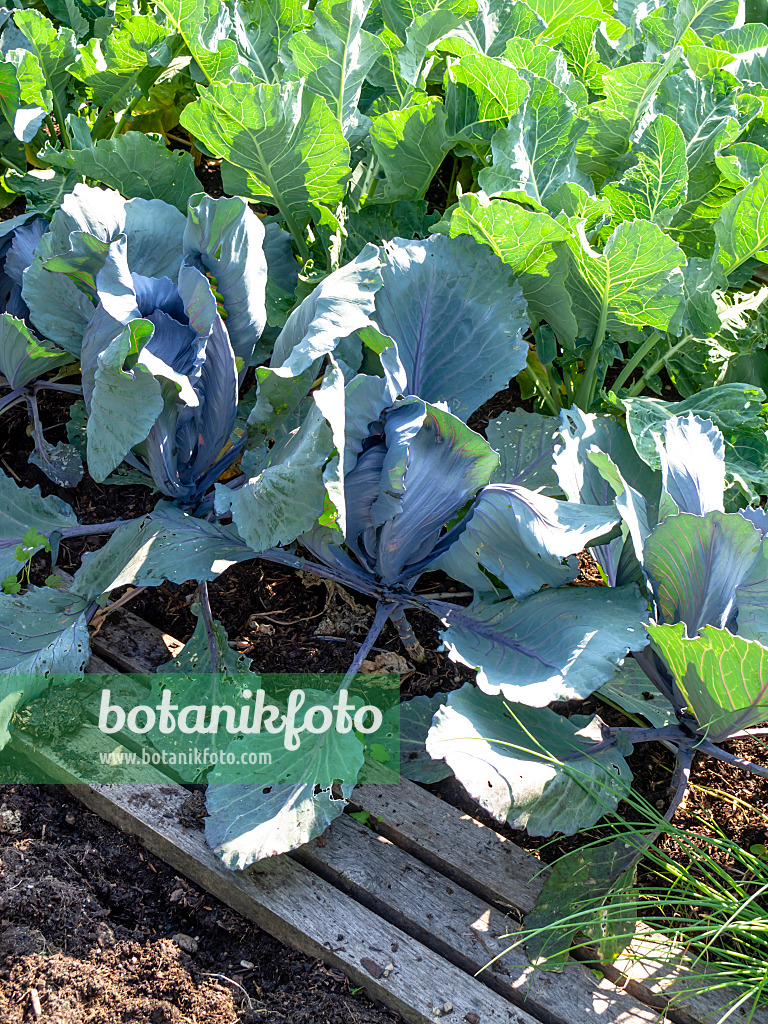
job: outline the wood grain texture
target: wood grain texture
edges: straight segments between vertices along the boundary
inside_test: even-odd
[[[363,785],[354,790],[353,805],[368,812],[377,824],[377,831],[395,844],[480,896],[505,908],[524,914],[533,909],[547,873],[546,866],[510,841],[456,808],[404,779],[401,785]]]
[[[333,822],[321,840],[313,841],[291,854],[295,859],[472,975],[479,974],[484,983],[546,1024],[592,1024],[599,1021],[615,1024],[655,1024],[658,1014],[605,981],[597,984],[594,976],[582,965],[572,960],[561,975],[534,970],[522,948],[508,951],[513,938],[504,937],[520,928],[517,922],[400,849],[368,827],[345,815]]]
[[[344,971],[353,982],[415,1024],[462,1024],[468,1015],[484,1024],[538,1024],[537,1020],[446,961],[441,956],[348,897],[290,857],[272,858],[245,872],[230,872],[205,843],[202,833],[179,825],[179,812],[189,793],[171,783],[158,786],[127,786],[69,787],[74,796],[100,815],[136,837],[153,853],[277,938]],[[377,977],[373,976],[392,965],[392,971]]]

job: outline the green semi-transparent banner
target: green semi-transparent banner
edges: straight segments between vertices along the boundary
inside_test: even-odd
[[[345,684],[340,674],[220,674],[185,672],[147,674],[117,673],[6,677],[0,684],[0,707],[17,707],[8,727],[11,739],[7,758],[19,783],[62,781],[94,784],[181,783],[328,786],[352,782],[390,783],[399,781],[400,747],[400,677],[395,674],[362,674]]]

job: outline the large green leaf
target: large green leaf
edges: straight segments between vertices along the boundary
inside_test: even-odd
[[[726,71],[716,70],[699,79],[690,70],[670,76],[661,83],[655,102],[656,109],[674,121],[681,130],[685,139],[689,178],[686,200],[672,222],[672,234],[688,252],[711,256],[715,241],[713,225],[721,210],[738,188],[723,178],[715,163],[715,154],[720,147],[732,141],[739,133],[742,102],[737,106],[739,81]]]
[[[305,78],[308,89],[325,99],[330,109],[338,120],[346,138],[360,134],[361,119],[357,107],[362,86],[370,69],[385,50],[385,44],[376,36],[361,29],[372,0],[321,0],[314,9],[315,22],[311,29],[295,33],[287,43],[298,75]]]
[[[717,255],[727,274],[731,274],[749,259],[755,258],[763,262],[768,262],[768,198],[768,166],[766,166],[752,182],[730,200],[722,209],[714,226],[718,244]]]
[[[572,182],[592,191],[592,180],[576,168],[576,146],[587,125],[586,121],[576,115],[576,107],[557,86],[541,76],[529,75],[530,91],[517,113],[510,118],[508,126],[497,131],[491,142],[493,166],[481,170],[478,177],[479,185],[490,195],[520,190],[541,205],[562,183]]]
[[[61,28],[57,31],[49,20],[33,9],[14,11],[14,20],[16,25],[28,41],[28,48],[35,57],[52,97],[52,105],[57,117],[64,118],[68,107],[68,88],[70,81],[70,69],[77,55],[76,40],[73,32],[66,28]]]
[[[0,371],[12,389],[19,388],[40,377],[48,371],[71,361],[71,356],[44,339],[39,339],[33,335],[23,320],[18,319],[7,313],[1,313],[0,318]]]
[[[577,237],[568,240],[572,261],[572,268],[569,278],[573,309],[583,336],[592,338],[601,326],[610,334],[620,337],[628,333],[626,327],[641,328],[648,326],[664,331],[678,332],[683,310],[683,267],[685,258],[681,250],[658,226],[647,221],[622,222],[608,238],[601,254],[592,249],[583,228],[579,227]]]
[[[330,822],[342,812],[364,762],[364,747],[353,730],[345,733],[330,729],[319,735],[305,735],[298,750],[287,750],[283,733],[248,735],[236,738],[230,743],[227,753],[234,755],[235,764],[218,764],[208,776],[206,838],[227,866],[241,870],[256,861],[294,849],[322,833]],[[338,694],[306,688],[306,706],[326,706],[330,709],[338,699]],[[258,772],[247,759],[252,755],[270,754],[269,785],[260,785]],[[341,783],[341,798],[335,796],[332,787],[335,780]]]
[[[526,0],[527,5],[546,23],[546,29],[541,38],[552,44],[557,43],[574,16],[604,18],[604,11],[598,0]]]
[[[578,145],[579,165],[583,171],[591,175],[598,184],[615,173],[620,159],[627,151],[633,131],[650,107],[659,86],[673,68],[678,56],[677,52],[672,52],[663,63],[630,63],[608,70],[603,74],[602,83],[605,99],[588,107],[583,111],[588,120],[588,128]]]
[[[760,389],[740,384],[722,384],[700,392],[681,402],[669,402],[643,397],[622,400],[627,413],[627,426],[635,448],[643,460],[654,469],[661,468],[654,435],[661,435],[664,422],[675,416],[683,416],[690,412],[703,418],[711,419],[724,435],[726,469],[729,474],[743,480],[765,481],[768,462],[768,443],[763,405],[766,397]]]
[[[703,41],[709,43],[722,32],[729,29],[738,21],[743,19],[743,11],[738,0],[679,0],[675,12],[675,25],[680,38],[686,30],[691,29]]]
[[[0,108],[15,136],[22,142],[31,142],[39,129],[46,112],[46,97],[42,94],[45,89],[45,81],[41,74],[34,56],[27,51],[19,51],[9,54],[10,60],[0,63]],[[37,73],[36,105],[28,106],[22,101],[22,93],[19,79],[20,69],[17,65],[16,56],[18,56],[18,63],[33,67]]]
[[[305,8],[300,0],[249,0],[247,6],[233,5],[231,9],[234,25],[234,38],[240,53],[255,79],[269,83],[279,79],[282,68],[280,64],[280,53],[294,35],[312,22],[312,13]]]
[[[599,718],[578,715],[567,718],[547,709],[509,703],[501,696],[489,696],[470,683],[460,689],[449,694],[446,706],[438,710],[427,740],[427,749],[433,758],[444,758],[468,793],[498,820],[518,829],[524,828],[532,835],[550,836],[554,831],[569,835],[595,824],[602,816],[615,810],[633,777],[623,755],[631,752],[631,746],[614,746],[591,755],[579,756],[606,737],[606,728]]]
[[[403,200],[418,200],[424,197],[437,171],[445,157],[448,140],[445,111],[441,100],[437,96],[420,103],[414,103],[403,109],[382,114],[372,120],[370,128],[371,146],[385,175],[384,179],[376,181],[376,190],[369,194],[368,203],[388,204]]]
[[[495,132],[509,123],[511,117],[517,113],[528,92],[528,85],[513,68],[496,59],[475,54],[470,54],[449,65],[445,77],[447,128],[452,142],[475,147],[485,153]]]
[[[675,122],[664,115],[658,115],[645,130],[633,151],[637,158],[636,164],[627,171],[618,182],[606,184],[602,194],[610,200],[614,214],[624,220],[645,219],[666,226],[685,197],[687,185],[686,145],[682,132]]]
[[[0,472],[0,579],[15,573],[21,568],[21,564],[14,556],[17,546],[22,543],[22,537],[32,528],[39,534],[48,535],[63,528],[77,526],[77,517],[69,505],[54,495],[42,498],[39,485],[30,488],[20,487],[9,477]],[[41,549],[41,545],[34,545],[35,552]]]
[[[455,13],[447,9],[439,8],[418,16],[407,29],[405,45],[398,49],[396,55],[399,66],[399,74],[394,67],[390,76],[396,92],[400,92],[403,84],[407,87],[418,89],[426,89],[425,79],[432,67],[437,46],[449,32],[455,29],[461,23]],[[399,106],[403,106],[401,97]],[[392,93],[391,87],[387,92]]]
[[[133,446],[146,440],[153,425],[163,409],[162,384],[141,361],[141,352],[155,332],[151,321],[137,318],[131,321],[99,356],[90,401],[90,408],[87,427],[87,461],[90,474],[97,481],[103,481],[123,460]]]
[[[157,5],[167,16],[169,25],[181,36],[207,82],[229,80],[238,63],[238,51],[235,41],[227,36],[231,31],[226,9],[220,0],[157,0]]]
[[[463,19],[460,27],[450,33],[450,37],[441,43],[441,49],[462,56],[472,53],[478,53],[495,58],[503,57],[507,42],[512,38],[521,37],[537,40],[544,32],[546,27],[541,17],[534,13],[532,6],[517,0],[478,0],[475,12]]]
[[[171,61],[173,53],[167,27],[160,25],[151,15],[138,15],[123,22],[118,30],[112,32],[104,39],[93,39],[78,50],[78,58],[69,72],[89,88],[96,103],[113,111],[119,115],[131,99],[139,93],[148,70],[166,67]]]
[[[702,732],[713,742],[725,740],[731,734],[742,729],[756,726],[768,720],[768,649],[754,641],[748,641],[725,630],[708,626],[696,637],[686,638],[683,623],[672,625],[649,626],[653,650],[665,661],[696,719]]]
[[[392,32],[404,43],[409,29],[414,21],[424,16],[437,11],[450,13],[458,20],[474,14],[478,6],[475,0],[381,0],[381,10],[386,27]]]
[[[517,204],[498,199],[491,201],[484,194],[469,193],[462,196],[451,215],[450,224],[450,237],[468,234],[478,242],[490,246],[497,255],[517,273],[547,273],[546,266],[556,257],[551,248],[554,243],[568,238],[568,230],[545,213],[527,211]]]
[[[569,69],[578,80],[594,94],[600,97],[604,95],[602,81],[603,75],[607,69],[601,61],[597,50],[596,39],[603,19],[577,16],[570,21],[561,38],[559,48],[565,59]]]
[[[504,56],[517,70],[524,70],[549,81],[556,86],[574,103],[578,106],[586,104],[588,97],[587,89],[571,72],[562,53],[546,45],[519,36],[507,41]]]
[[[215,83],[194,103],[186,107],[181,117],[182,124],[213,153],[246,172],[250,198],[274,202],[290,225],[309,218],[313,204],[333,207],[341,200],[349,170],[349,149],[337,120],[321,97],[314,95],[300,82],[288,82],[279,85],[228,83]]]
[[[114,188],[127,198],[160,199],[186,213],[188,198],[201,190],[192,158],[188,152],[168,150],[159,138],[131,131],[110,140],[100,140],[91,148],[57,151],[47,146],[41,157],[51,164]]]
[[[647,602],[639,597],[637,586],[630,585],[622,588],[562,588],[542,591],[520,602],[506,600],[494,604],[476,601],[465,612],[446,612],[444,620],[447,627],[441,634],[452,659],[478,669],[478,685],[488,694],[502,693],[507,699],[540,708],[556,700],[584,698],[613,676],[629,649],[638,650],[646,644],[642,623],[647,613]]]

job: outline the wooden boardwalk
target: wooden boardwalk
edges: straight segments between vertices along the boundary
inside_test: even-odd
[[[733,998],[726,991],[684,999],[685,973],[659,957],[650,931],[637,939],[645,960],[633,962],[631,952],[618,964],[594,973],[585,962],[571,960],[562,974],[534,971],[521,948],[507,950],[522,916],[534,906],[543,878],[541,862],[478,821],[414,784],[358,786],[353,795],[354,808],[370,812],[376,831],[343,814],[323,836],[291,854],[263,861],[244,872],[228,871],[205,843],[202,831],[180,825],[181,810],[190,792],[158,771],[154,781],[119,785],[109,784],[106,768],[103,784],[83,785],[80,753],[94,754],[93,710],[90,723],[61,743],[46,747],[17,732],[13,745],[17,753],[36,762],[50,778],[63,783],[86,806],[140,840],[149,850],[273,936],[344,971],[354,983],[414,1024],[534,1024],[717,1024]],[[179,652],[181,643],[124,609],[113,612],[93,637],[90,671],[152,671]],[[748,1021],[747,1011],[739,1006],[728,1018],[729,1024]],[[100,735],[96,738],[109,750],[127,739]],[[768,1024],[768,1014],[762,1009],[752,1017],[753,1024]]]

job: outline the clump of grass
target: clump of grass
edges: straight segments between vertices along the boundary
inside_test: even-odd
[[[637,814],[637,822],[615,819],[607,824],[603,839],[586,844],[579,853],[599,848],[607,839],[636,842],[641,835],[656,834],[671,841],[648,846],[638,869],[642,884],[624,884],[606,897],[604,890],[581,900],[557,921],[540,928],[525,928],[509,937],[515,939],[510,949],[535,940],[535,948],[547,950],[537,963],[545,969],[561,964],[565,953],[578,953],[585,943],[597,943],[604,959],[616,958],[632,941],[639,921],[665,941],[652,947],[652,960],[682,965],[681,982],[673,998],[684,1002],[692,996],[709,995],[722,998],[718,1024],[734,1019],[749,1024],[758,1006],[768,1000],[768,849],[761,843],[745,849],[728,837],[712,818],[696,817],[699,828],[684,829],[667,822],[652,805],[632,794],[631,807]],[[756,819],[765,823],[768,834],[768,815],[753,806],[744,805]]]

